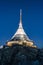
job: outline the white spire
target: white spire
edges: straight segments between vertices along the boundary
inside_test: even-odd
[[[23,28],[22,23],[22,10],[20,8],[20,21],[19,26],[16,32],[12,38],[10,39],[13,39],[16,35],[24,35],[28,38]],[[22,36],[20,36],[20,37],[21,37]]]
[[[20,9],[20,20],[22,23],[22,9]]]
[[[19,28],[22,28],[22,9],[20,9],[20,19]]]

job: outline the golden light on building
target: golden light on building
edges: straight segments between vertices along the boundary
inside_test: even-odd
[[[24,45],[32,47],[35,47],[36,49],[36,45],[34,45],[33,41],[29,39],[29,38],[25,32],[22,25],[22,10],[20,10],[20,21],[19,26],[16,32],[13,36],[10,41],[7,42],[7,45],[10,46],[14,45],[15,44]]]

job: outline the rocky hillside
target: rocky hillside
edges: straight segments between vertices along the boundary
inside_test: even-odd
[[[43,49],[33,48],[20,45],[16,45],[18,44],[11,46],[13,47],[3,46],[3,48],[0,48],[0,65],[43,65]]]

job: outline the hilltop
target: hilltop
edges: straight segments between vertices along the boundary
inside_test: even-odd
[[[34,48],[26,46],[16,44],[10,47],[8,46],[3,46],[3,48],[0,48],[0,65],[43,65],[43,49]]]

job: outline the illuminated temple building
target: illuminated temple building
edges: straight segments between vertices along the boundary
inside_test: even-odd
[[[29,38],[25,32],[22,25],[22,10],[20,10],[20,19],[19,26],[16,32],[13,36],[7,43],[8,46],[11,46],[15,44],[24,45],[32,47],[36,47],[37,46],[33,44],[35,43],[31,40]]]

